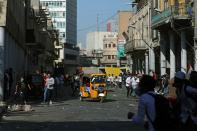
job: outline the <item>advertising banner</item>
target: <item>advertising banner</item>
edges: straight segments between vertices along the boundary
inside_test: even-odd
[[[117,56],[118,58],[122,58],[125,57],[125,51],[124,44],[120,43],[122,44],[118,44],[117,47]]]

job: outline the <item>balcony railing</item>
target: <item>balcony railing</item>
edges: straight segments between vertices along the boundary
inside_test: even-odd
[[[180,5],[175,5],[171,6],[160,13],[158,13],[155,15],[153,15],[152,20],[152,26],[159,24],[160,24],[166,20],[170,17],[172,17],[176,19],[190,19],[192,17],[193,13],[192,7],[188,4],[178,4]]]
[[[134,39],[136,40],[128,41],[125,45],[125,51],[126,53],[131,52],[135,50],[146,50],[147,48],[147,46],[145,42],[143,41],[145,40],[139,39]]]
[[[133,51],[133,47],[131,41],[127,41],[125,45],[125,53],[128,53]]]

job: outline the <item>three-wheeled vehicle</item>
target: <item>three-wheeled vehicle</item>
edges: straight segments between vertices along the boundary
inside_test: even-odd
[[[83,101],[85,97],[86,98],[93,100],[100,100],[100,102],[104,102],[103,101],[106,97],[107,96],[106,81],[106,75],[104,74],[92,74],[90,75],[84,75],[81,80],[80,91],[80,100]]]

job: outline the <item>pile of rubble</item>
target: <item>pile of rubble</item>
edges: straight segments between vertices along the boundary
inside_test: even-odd
[[[31,105],[23,105],[16,104],[8,106],[8,111],[14,112],[17,111],[23,111],[28,112],[33,111],[33,110]]]

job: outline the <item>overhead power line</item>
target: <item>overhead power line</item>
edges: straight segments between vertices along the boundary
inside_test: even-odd
[[[114,14],[106,19],[107,20],[101,21],[100,24],[99,22],[97,26],[97,24],[92,25],[84,28],[79,29],[76,31],[83,31],[94,28],[96,29],[98,25],[106,24],[105,23],[110,20],[116,16],[117,16],[117,13]]]

